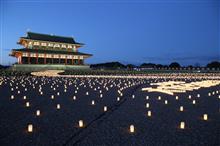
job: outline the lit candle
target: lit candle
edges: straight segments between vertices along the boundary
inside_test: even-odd
[[[33,126],[34,125],[30,124],[28,126],[28,131],[29,133],[33,132]]]
[[[84,120],[79,120],[79,127],[83,127],[84,126],[83,121]]]
[[[54,99],[54,95],[51,95],[51,99]]]
[[[117,97],[117,101],[120,101],[120,97]]]
[[[158,96],[158,100],[161,100],[161,96]]]
[[[130,125],[130,133],[134,133],[135,129],[134,125]]]
[[[149,98],[149,96],[146,96],[146,100],[150,99]]]
[[[180,125],[180,129],[185,129],[185,122],[181,122]]]
[[[135,97],[135,95],[132,95],[133,100]]]
[[[207,121],[208,119],[208,115],[207,114],[203,114],[203,120]]]
[[[76,100],[76,96],[73,96],[73,100]]]

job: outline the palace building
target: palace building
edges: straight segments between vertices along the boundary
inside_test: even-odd
[[[71,67],[84,66],[85,68],[84,60],[87,58],[92,56],[93,55],[79,52],[78,53],[78,49],[84,45],[84,44],[76,42],[73,37],[68,37],[53,35],[43,34],[31,32],[27,32],[27,36],[25,37],[20,37],[19,41],[17,43],[23,46],[23,48],[19,49],[12,49],[10,56],[16,57],[18,61],[15,65],[18,66],[22,66],[28,65],[33,67],[34,66],[54,66],[66,66]]]

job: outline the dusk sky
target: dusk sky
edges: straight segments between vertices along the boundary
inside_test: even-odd
[[[34,32],[51,34],[65,36],[73,36],[76,41],[87,44],[78,50],[81,52],[93,54],[93,56],[85,61],[89,64],[115,61],[119,61],[126,64],[130,63],[138,65],[144,62],[149,63],[169,64],[174,61],[178,62],[182,65],[196,64],[205,65],[209,62],[215,60],[220,60],[220,4],[219,0],[127,0],[108,0],[90,0],[86,1],[82,0],[71,1],[63,0],[58,1],[54,0],[29,0],[1,0],[0,9],[1,37],[0,41],[1,45],[0,64],[8,65],[17,62],[15,58],[9,56],[10,49],[23,47],[16,44],[20,36],[25,36],[27,30]]]

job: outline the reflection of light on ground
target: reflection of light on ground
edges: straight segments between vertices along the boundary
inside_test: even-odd
[[[173,93],[185,93],[186,91],[190,91],[197,90],[201,88],[205,88],[218,85],[220,82],[219,80],[203,80],[205,81],[201,81],[186,83],[187,82],[177,81],[170,81],[166,82],[152,83],[149,85],[157,85],[157,87],[155,88],[150,87],[144,88],[142,88],[142,91],[155,92],[159,92],[168,94],[173,95],[175,94]],[[190,95],[189,98],[191,97]]]

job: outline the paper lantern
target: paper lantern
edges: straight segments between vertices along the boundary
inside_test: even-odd
[[[158,96],[158,100],[161,100],[161,96]]]
[[[36,113],[37,116],[40,116],[40,110],[37,110]]]
[[[30,103],[28,102],[26,102],[26,107],[29,107],[30,105]]]
[[[193,104],[196,104],[196,100],[193,100]]]
[[[51,95],[51,99],[54,99],[54,95]]]
[[[168,104],[168,100],[165,100],[165,104]]]
[[[60,104],[57,104],[56,108],[58,109],[62,108],[60,106]]]
[[[149,98],[149,96],[146,96],[146,100],[150,99]]]
[[[11,95],[11,99],[14,99],[14,95]]]
[[[208,115],[207,114],[203,114],[203,120],[207,121],[208,119]]]
[[[73,100],[76,100],[76,96],[73,96]]]
[[[79,120],[79,127],[83,127],[84,126],[83,121],[84,120]]]
[[[94,105],[95,105],[95,101],[93,99],[91,104]]]
[[[135,97],[135,95],[132,95],[133,100]]]
[[[148,117],[151,117],[152,114],[151,111],[148,111],[147,114]]]
[[[177,95],[175,99],[178,100],[179,98]]]
[[[135,128],[134,125],[130,125],[129,131],[131,132],[129,133],[134,133],[135,132]]]
[[[183,105],[182,107],[181,105],[179,110],[182,111],[180,112],[184,111]]]
[[[120,97],[117,97],[117,101],[120,101]]]
[[[104,106],[104,112],[108,111],[107,110],[107,106]]]
[[[146,103],[146,108],[149,108],[150,106],[150,104],[148,103]]]
[[[33,132],[33,126],[34,125],[30,124],[28,125],[28,129],[27,129],[29,133]]]
[[[185,122],[180,122],[180,129],[185,129]]]

